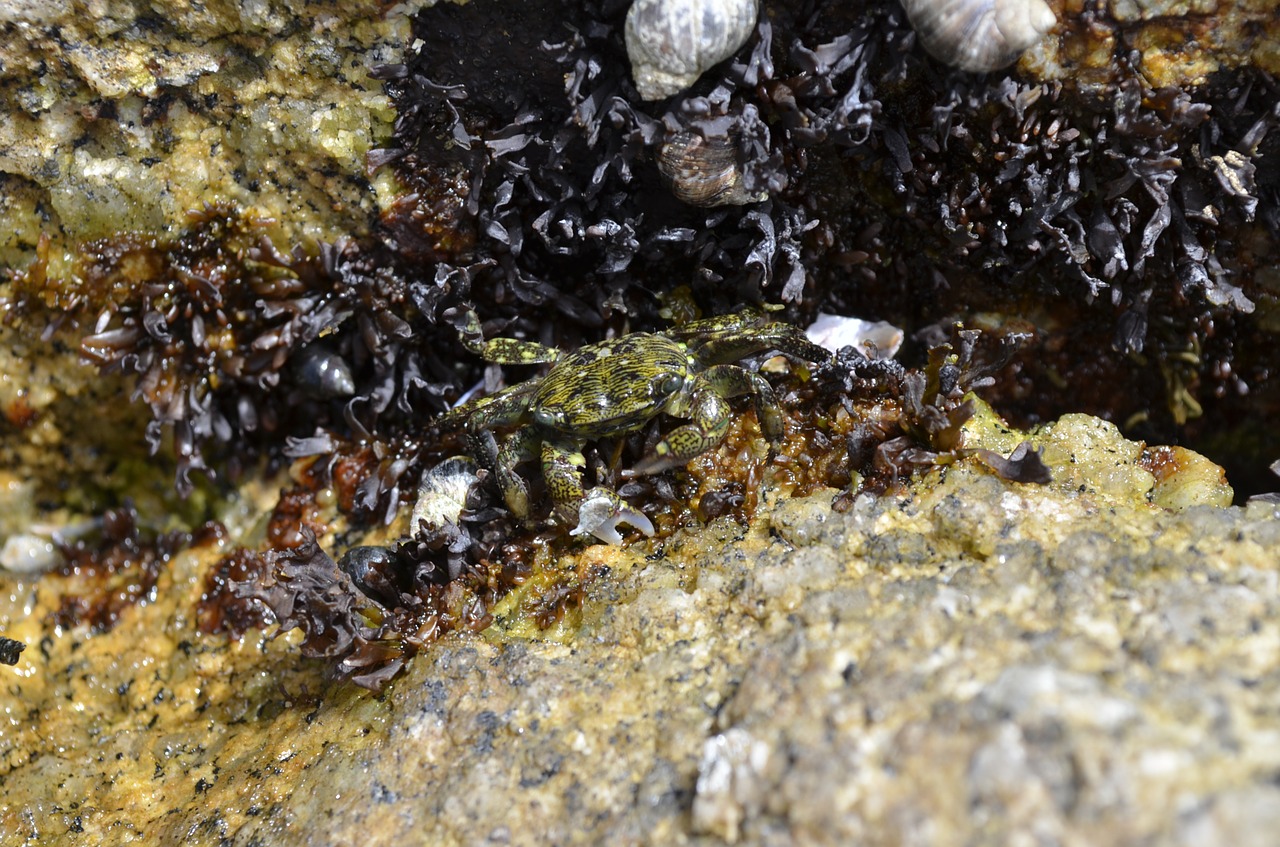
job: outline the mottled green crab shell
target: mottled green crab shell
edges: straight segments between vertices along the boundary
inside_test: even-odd
[[[621,433],[638,428],[666,409],[688,380],[693,362],[685,345],[662,335],[635,333],[620,338],[583,347],[563,357],[543,379],[530,398],[527,407],[537,425],[573,437],[592,438]]]

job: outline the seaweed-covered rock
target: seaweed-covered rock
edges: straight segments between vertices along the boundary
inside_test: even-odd
[[[503,842],[1053,840],[1096,843],[1243,838],[1275,830],[1276,514],[1269,497],[1237,508],[1219,466],[1188,448],[1138,443],[1209,444],[1251,492],[1276,453],[1274,356],[1279,288],[1270,267],[1280,225],[1274,4],[1054,6],[1062,23],[1014,68],[980,77],[951,71],[923,54],[897,3],[767,3],[747,44],[671,101],[643,102],[628,73],[621,2],[473,2],[387,6],[382,17],[346,3],[8,5],[0,14],[0,96],[14,119],[0,129],[5,384],[0,389],[5,495],[0,610],[8,730],[0,739],[0,830],[33,840]],[[653,512],[657,538],[633,549],[585,547],[507,512],[485,468],[463,474],[442,519],[408,505],[467,445],[437,415],[460,398],[529,376],[476,362],[456,336],[476,328],[568,348],[762,301],[783,301],[792,323],[824,312],[892,320],[910,331],[899,360],[866,361],[850,348],[806,374],[763,368],[787,420],[773,446],[742,403],[722,444],[680,470],[636,478],[633,465],[669,421],[584,451],[585,472]],[[738,205],[701,206],[689,183],[727,178]],[[716,154],[674,167],[663,152]]]

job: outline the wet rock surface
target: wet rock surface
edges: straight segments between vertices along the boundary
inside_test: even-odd
[[[769,505],[750,529],[724,518],[655,546],[589,547],[563,557],[559,566],[607,568],[583,605],[580,625],[521,639],[500,618],[483,636],[453,634],[427,649],[380,695],[324,682],[322,668],[291,653],[290,638],[226,640],[197,635],[190,613],[214,550],[198,547],[176,556],[152,603],[127,609],[109,634],[40,630],[58,583],[5,580],[0,628],[33,644],[5,682],[1,822],[12,843],[305,843],[430,844],[515,843],[940,843],[1031,838],[1046,843],[1265,843],[1276,825],[1280,678],[1280,510],[1266,503],[1228,509],[1194,502],[1178,513],[1149,504],[1154,476],[1136,464],[1143,451],[1100,422],[1081,418],[1058,424],[1080,446],[1051,462],[1056,482],[1046,486],[1004,482],[973,461],[934,472],[896,496],[857,498],[845,514],[831,511],[832,491]]]
[[[0,844],[967,843],[1267,845],[1280,829],[1280,508],[1261,500],[1238,507],[1218,466],[1184,447],[1146,447],[1099,418],[1061,412],[1077,403],[1143,428],[1144,414],[1223,429],[1227,455],[1267,456],[1276,322],[1273,87],[1278,41],[1275,3],[1052,3],[1061,25],[1005,81],[962,78],[917,54],[897,6],[830,7],[819,17],[771,3],[785,75],[737,91],[801,134],[840,97],[828,59],[895,71],[846,116],[869,134],[844,156],[817,147],[795,200],[833,225],[829,233],[784,215],[778,238],[675,205],[634,137],[566,156],[612,199],[549,229],[538,203],[578,183],[521,181],[552,141],[596,133],[568,118],[569,104],[591,113],[622,56],[594,17],[568,102],[565,63],[541,44],[567,35],[534,3],[471,42],[462,36],[500,4],[478,0],[411,22],[420,4],[380,8],[339,3],[0,3],[0,209],[0,262],[17,268],[46,252],[31,289],[50,311],[0,331],[0,537],[0,649],[0,789]],[[85,334],[124,314],[142,339],[210,353],[182,377],[214,394],[176,392],[166,414],[218,398],[259,438],[280,409],[300,408],[305,424],[351,420],[332,397],[245,404],[222,339],[154,286],[144,310],[129,295],[149,282],[150,238],[190,237],[187,211],[217,200],[271,220],[224,260],[169,263],[163,280],[180,299],[231,265],[347,295],[332,325],[313,325],[314,355],[365,364],[358,390],[394,412],[360,461],[404,471],[423,412],[410,402],[429,375],[436,406],[461,374],[436,359],[387,352],[454,337],[431,294],[455,286],[523,329],[567,326],[569,345],[640,310],[631,273],[671,281],[669,245],[698,232],[698,273],[757,262],[766,282],[696,277],[704,301],[790,292],[817,307],[874,308],[922,322],[949,320],[954,302],[989,333],[1037,331],[1042,350],[1003,375],[992,393],[1053,425],[1019,433],[984,411],[969,423],[965,448],[1007,456],[1026,439],[1053,472],[1046,486],[1007,481],[963,451],[880,497],[828,490],[785,501],[764,463],[752,464],[762,503],[749,526],[728,515],[623,549],[541,537],[530,581],[478,616],[491,626],[430,641],[379,694],[333,680],[331,664],[302,657],[300,633],[254,628],[271,616],[251,599],[222,609],[249,622],[242,638],[209,624],[210,595],[254,574],[249,553],[297,542],[301,526],[318,527],[325,549],[394,543],[415,489],[407,485],[392,531],[359,514],[337,493],[247,462],[235,486],[203,487],[176,506],[170,443],[146,457],[147,408],[122,402],[138,351],[124,350],[102,374],[80,364],[68,317],[86,302],[81,275],[39,286],[96,251],[111,253],[110,295],[80,318]],[[533,581],[554,588],[566,590],[542,620],[516,608]],[[545,239],[570,239],[605,270],[584,280],[546,271],[583,264]],[[645,230],[618,176],[633,167],[647,219],[680,223],[668,234]],[[427,132],[388,144],[395,118],[383,81]],[[244,349],[298,354],[299,338],[265,331],[239,340]],[[417,156],[426,176],[408,194],[387,171]],[[277,296],[268,286],[227,322],[241,330]],[[101,556],[86,555],[71,532],[104,537]],[[221,459],[244,451],[243,433],[227,427]],[[1208,258],[1228,264],[1210,285],[1193,271]],[[1012,174],[1044,159],[1036,191]],[[333,242],[322,255],[287,250],[316,238]],[[172,386],[175,371],[156,364],[148,385]],[[1121,140],[1118,149],[1093,145],[1100,126]],[[1174,219],[1159,197],[1178,178]],[[1071,271],[1099,275],[1087,298]],[[246,293],[241,277],[223,274],[224,291]],[[785,27],[805,33],[791,53]],[[536,58],[513,63],[510,44]]]
[[[1278,69],[1280,38],[1272,4],[1224,0],[1108,0],[1098,3],[1067,0],[1054,6],[1059,18],[1059,28],[1027,57],[1027,65],[1046,78],[1074,78],[1087,85],[1103,81],[1113,73],[1117,55],[1129,52],[1153,87],[1201,85],[1214,73],[1249,64],[1274,74]]]
[[[368,78],[369,64],[392,57],[406,34],[403,17],[384,18],[369,4],[291,1],[254,3],[0,3],[0,104],[7,118],[0,127],[0,202],[7,224],[0,236],[0,262],[26,264],[41,233],[54,235],[58,249],[70,249],[76,241],[127,231],[163,232],[182,221],[185,213],[218,199],[237,203],[275,220],[284,239],[321,238],[364,227],[372,209],[362,158],[392,119],[378,82]]]

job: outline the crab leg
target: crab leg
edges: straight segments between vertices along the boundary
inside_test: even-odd
[[[515,432],[495,453],[492,468],[508,509],[520,520],[527,520],[530,514],[529,491],[526,483],[514,469],[519,463],[537,458],[539,438],[533,430],[526,429]],[[480,448],[492,449],[494,441],[492,433],[484,431],[479,434],[477,454],[481,452]]]
[[[696,378],[687,412],[679,409],[672,409],[672,414],[687,414],[691,422],[672,431],[655,446],[653,453],[640,461],[635,468],[637,473],[649,473],[685,464],[695,457],[719,444],[728,432],[731,418],[731,409],[726,398],[750,393],[754,396],[758,418],[763,432],[771,439],[782,433],[782,421],[772,389],[764,379],[756,374],[734,365],[718,365],[708,369]]]
[[[581,473],[586,464],[585,458],[580,451],[564,443],[548,439],[542,442],[541,459],[544,479],[558,516],[566,523],[572,523],[577,507],[585,495],[581,480]]]
[[[686,343],[695,357],[707,364],[734,362],[752,354],[775,350],[797,360],[817,363],[829,360],[833,354],[808,339],[804,332],[789,324],[770,320],[764,313],[752,308],[732,315],[695,321],[669,331],[671,336]]]
[[[480,320],[473,310],[468,309],[463,312],[463,322],[459,332],[460,340],[467,349],[479,355],[487,361],[500,364],[532,364],[554,362],[560,355],[560,350],[539,343],[507,338],[484,340]]]

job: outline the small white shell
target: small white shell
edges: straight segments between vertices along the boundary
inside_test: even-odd
[[[903,6],[925,50],[944,63],[970,72],[986,72],[1009,66],[1026,50],[1040,41],[1056,23],[1056,17],[1044,0],[903,0]]]
[[[657,162],[660,173],[676,198],[685,203],[705,207],[728,205],[744,205],[765,200],[768,194],[750,195],[744,187],[735,144],[730,138],[719,136],[704,138],[696,132],[673,133],[664,142],[658,153]]]
[[[820,312],[814,323],[806,329],[806,336],[813,342],[834,353],[846,346],[851,346],[870,359],[890,359],[895,356],[904,339],[904,331],[885,321],[870,322],[858,318],[839,316]]]
[[[757,14],[757,0],[635,0],[628,13],[624,33],[634,81],[642,99],[659,100],[675,95],[692,85],[703,72],[732,55],[744,44],[754,30]]]
[[[424,521],[431,529],[440,529],[447,523],[456,523],[465,506],[470,487],[478,478],[475,463],[465,457],[453,457],[445,460],[428,471],[422,478],[410,522],[412,533],[417,531],[420,521]]]
[[[653,536],[655,529],[652,523],[643,513],[627,504],[607,489],[597,487],[587,492],[579,508],[579,523],[569,534],[573,536],[593,535],[607,544],[619,545],[623,543],[623,538],[616,528],[621,524],[627,524],[649,537]]]
[[[6,539],[0,552],[0,569],[15,573],[30,575],[48,572],[58,565],[61,559],[51,539],[33,534],[13,534]]]

